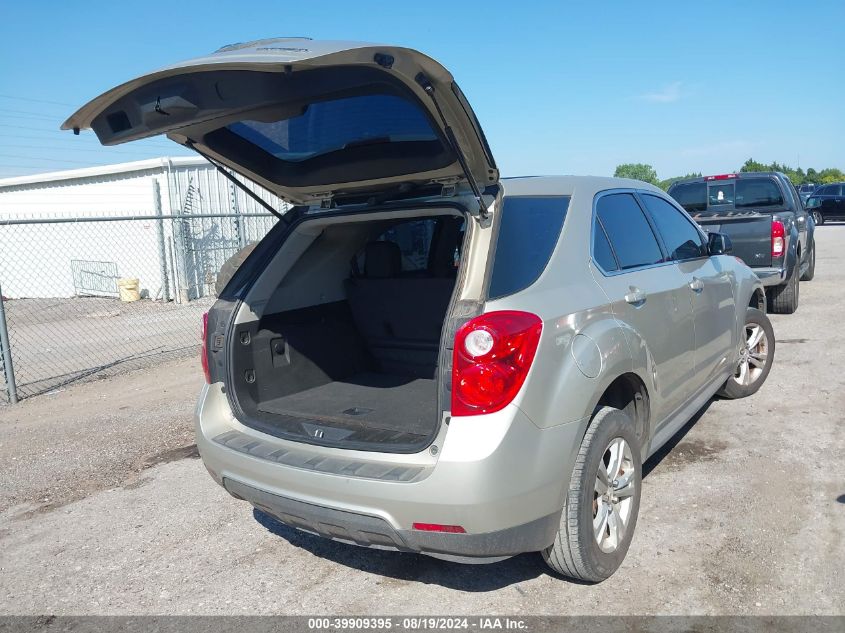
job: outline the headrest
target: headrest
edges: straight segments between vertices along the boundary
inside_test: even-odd
[[[367,244],[365,248],[364,276],[368,278],[388,278],[398,276],[401,271],[401,252],[399,246],[393,242],[385,241],[374,241]]]

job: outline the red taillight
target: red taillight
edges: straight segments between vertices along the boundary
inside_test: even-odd
[[[446,525],[426,523],[413,523],[412,526],[413,530],[425,531],[449,533],[465,533],[465,529],[463,527],[456,525]]]
[[[785,247],[785,231],[784,224],[778,220],[773,220],[771,226],[771,255],[775,258],[783,256]]]
[[[455,417],[490,413],[500,410],[512,401],[522,386],[535,356],[542,328],[542,320],[534,314],[516,311],[499,311],[481,315],[464,324],[456,333],[453,362],[451,412]]]
[[[705,179],[706,181],[725,180],[730,179],[734,179],[738,176],[734,173],[730,173],[732,174],[727,174],[707,176]]]
[[[211,380],[208,359],[208,313],[204,313],[202,319],[202,331],[201,354],[201,362],[204,375],[207,384],[211,384]]]

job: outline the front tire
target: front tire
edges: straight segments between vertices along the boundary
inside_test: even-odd
[[[748,308],[746,312],[746,323],[743,329],[744,337],[740,344],[740,355],[734,375],[728,379],[718,393],[719,396],[730,399],[735,399],[747,397],[757,392],[766,380],[771,369],[775,350],[775,335],[770,321],[764,313],[754,308]]]
[[[601,582],[613,574],[623,561],[630,545],[636,524],[640,502],[642,467],[638,440],[634,432],[635,424],[624,411],[605,406],[595,413],[578,452],[558,532],[552,545],[542,552],[544,560],[555,572],[576,580],[591,582]]]
[[[814,221],[815,225],[818,226],[822,225],[825,221],[824,217],[821,212],[817,211],[813,211],[812,214]]]

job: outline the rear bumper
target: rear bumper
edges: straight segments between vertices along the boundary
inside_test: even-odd
[[[234,419],[218,383],[205,387],[196,411],[197,446],[210,474],[231,493],[289,526],[329,538],[359,545],[423,553],[442,557],[484,559],[499,558],[543,549],[553,542],[577,450],[589,419],[585,419],[541,430],[514,405],[492,415],[451,419],[432,444],[440,449],[410,455],[366,452],[312,446],[280,439],[244,426]],[[414,522],[462,526],[464,534],[429,532],[411,529]]]
[[[752,268],[752,270],[760,280],[764,286],[776,286],[785,283],[787,277],[787,273],[786,269],[776,268]]]
[[[515,527],[479,534],[458,534],[396,529],[382,518],[319,506],[272,494],[230,479],[223,479],[223,485],[232,496],[245,501],[288,526],[332,540],[360,546],[433,555],[455,560],[469,559],[475,562],[493,561],[528,551],[537,551],[545,548],[552,542],[559,525],[559,512]]]

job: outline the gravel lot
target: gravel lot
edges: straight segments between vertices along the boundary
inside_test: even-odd
[[[91,378],[114,376],[129,370],[156,366],[163,360],[173,360],[195,354],[198,349],[201,316],[213,303],[213,299],[205,298],[184,304],[154,302],[147,300],[125,303],[113,298],[96,297],[57,299],[18,299],[6,301],[5,307],[14,364],[18,394],[22,398],[40,394]],[[0,374],[0,404],[5,404],[5,382]]]
[[[845,307],[845,224],[818,228],[818,269],[816,280],[801,285],[801,307],[796,315],[773,317],[778,344],[776,364],[763,390],[747,401],[712,401],[675,441],[647,464],[638,529],[624,566],[609,581],[597,586],[576,585],[550,576],[538,555],[525,555],[489,566],[463,566],[414,555],[366,550],[328,542],[255,517],[248,505],[230,498],[205,472],[193,448],[191,410],[201,379],[198,360],[173,362],[157,369],[74,386],[0,411],[0,611],[5,614],[609,614],[842,614],[845,603],[845,472],[842,452],[845,447],[845,333],[838,327]]]

